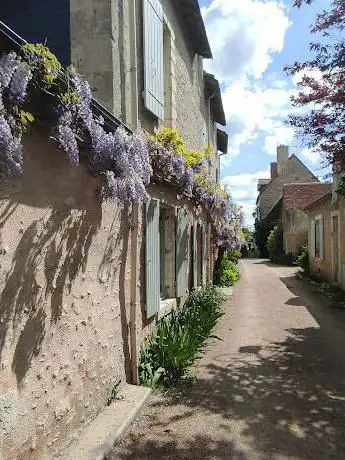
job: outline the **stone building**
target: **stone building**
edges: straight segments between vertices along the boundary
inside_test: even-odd
[[[194,208],[190,199],[171,185],[156,180],[148,188],[150,201],[123,209],[113,202],[100,202],[96,193],[99,184],[83,167],[71,168],[59,150],[37,130],[24,139],[24,175],[21,179],[1,181],[0,190],[1,234],[0,245],[0,359],[0,424],[1,458],[33,460],[64,458],[64,450],[83,427],[104,409],[113,388],[119,383],[137,383],[138,351],[143,338],[156,319],[185,298],[189,288],[211,281],[216,250],[209,225],[202,211]],[[65,0],[49,5],[47,1],[3,0],[1,7],[0,40],[1,51],[18,48],[24,40],[47,43],[65,65],[72,63],[90,82],[94,96],[93,109],[105,118],[106,125],[113,129],[121,125],[131,132],[151,133],[163,126],[179,128],[189,149],[201,149],[207,146],[226,152],[227,135],[217,127],[226,123],[217,79],[203,71],[203,58],[211,58],[211,52],[199,8],[194,1],[151,0],[128,2],[121,0]],[[219,180],[219,162],[216,154],[210,165],[215,180]]]
[[[267,229],[279,223],[282,225],[284,236],[284,248],[286,252],[296,255],[300,247],[307,244],[309,223],[305,208],[310,203],[324,194],[330,188],[329,184],[320,183],[316,176],[306,167],[296,155],[289,156],[289,150],[287,146],[279,146],[277,149],[277,161],[271,164],[271,175],[270,179],[258,179],[258,190],[257,207],[256,214],[258,221],[267,223]]]

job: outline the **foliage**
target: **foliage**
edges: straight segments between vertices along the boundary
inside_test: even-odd
[[[212,332],[223,313],[222,308],[223,299],[214,286],[208,286],[198,290],[192,291],[184,305],[175,309],[158,321],[153,331],[145,340],[141,348],[140,359],[140,380],[141,384],[153,386],[170,386],[178,384],[187,377],[191,367],[202,354],[209,339],[213,338]]]
[[[298,94],[292,97],[293,104],[297,107],[312,107],[307,114],[305,111],[289,116],[289,122],[296,130],[299,137],[303,140],[305,145],[316,153],[322,153],[325,165],[332,164],[335,171],[342,175],[345,171],[345,158],[344,153],[345,139],[345,41],[343,33],[345,29],[345,2],[341,0],[333,0],[328,11],[320,12],[312,29],[312,33],[321,35],[319,42],[310,44],[310,50],[313,55],[311,59],[302,63],[297,62],[285,68],[289,75],[302,76],[299,84],[300,90]],[[312,3],[312,0],[296,0],[295,5],[299,7],[304,3]]]
[[[179,130],[164,128],[154,135],[149,137],[148,143],[153,171],[155,176],[161,180],[170,182],[180,187],[183,192],[190,195],[196,204],[204,210],[211,225],[213,235],[216,242],[219,247],[224,246],[228,249],[235,249],[240,247],[242,242],[241,233],[241,229],[243,225],[243,213],[242,208],[236,205],[232,200],[227,190],[223,187],[215,183],[206,171],[204,164],[195,165],[191,168],[188,167],[186,161],[186,155],[184,151],[184,142],[181,141]],[[176,145],[178,150],[174,149]]]
[[[269,255],[270,260],[275,263],[281,263],[285,257],[285,253],[283,245],[283,232],[281,226],[277,225],[271,231],[268,237],[267,243],[267,247]]]
[[[300,249],[296,259],[296,265],[298,265],[306,275],[307,274],[310,272],[310,263],[309,258],[308,247],[306,246],[304,246],[300,248]]]
[[[239,261],[242,255],[240,250],[238,249],[234,250],[228,251],[227,256],[230,261],[234,264],[238,264]]]
[[[223,287],[228,287],[232,286],[239,280],[240,276],[240,272],[238,266],[231,260],[231,256],[229,253],[225,253],[222,258],[220,264],[217,264],[214,273],[214,284]],[[240,255],[242,254],[238,251]]]
[[[182,155],[185,150],[185,142],[181,136],[179,129],[167,128],[163,128],[149,138],[153,141],[158,143],[166,150],[174,154],[175,153]]]
[[[32,71],[35,77],[36,83],[39,87],[42,83],[50,87],[53,82],[57,79],[60,72],[62,68],[61,64],[56,57],[47,47],[42,44],[27,44],[22,47],[22,52],[25,61],[29,64]]]
[[[268,237],[271,231],[274,227],[275,226],[271,223],[264,220],[260,220],[256,219],[255,222],[255,226],[254,237],[256,245],[259,251],[260,256],[263,257],[268,257],[267,244]]]

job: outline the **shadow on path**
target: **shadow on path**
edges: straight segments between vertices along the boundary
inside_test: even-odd
[[[256,343],[242,343],[240,347],[222,346],[218,355],[214,352],[200,363],[200,375],[193,387],[185,390],[178,396],[173,398],[154,397],[151,404],[120,445],[114,449],[112,460],[147,459],[263,459],[345,459],[345,401],[344,368],[338,365],[343,361],[344,347],[338,344],[338,358],[334,352],[337,342],[334,321],[339,319],[341,330],[345,323],[345,313],[326,309],[319,295],[310,291],[294,277],[287,277],[282,280],[291,292],[291,298],[285,304],[287,309],[297,306],[305,306],[321,326],[283,329],[285,335],[281,341],[271,342],[258,339]]]

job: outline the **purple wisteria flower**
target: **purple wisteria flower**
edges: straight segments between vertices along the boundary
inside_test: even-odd
[[[70,126],[66,124],[58,125],[58,141],[61,147],[67,154],[69,161],[74,165],[79,165],[79,151],[77,141],[74,132]]]
[[[75,73],[71,79],[76,88],[80,99],[78,105],[78,112],[79,116],[88,130],[90,130],[93,119],[93,115],[91,105],[92,95],[90,87],[88,82],[79,75]]]
[[[0,58],[0,86],[4,88],[8,88],[10,84],[13,75],[20,63],[20,60],[15,52],[11,52],[7,54],[3,54]]]
[[[4,116],[0,115],[0,171],[4,173],[8,176],[14,176],[18,175],[22,173],[23,163],[22,155],[21,138],[13,136],[10,126]]]
[[[10,93],[9,97],[11,102],[19,106],[23,105],[26,99],[27,93],[27,88],[30,81],[32,77],[32,73],[29,65],[25,62],[21,62],[16,69],[14,73],[9,87]]]

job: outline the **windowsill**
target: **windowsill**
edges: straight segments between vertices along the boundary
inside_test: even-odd
[[[158,313],[158,318],[160,318],[166,315],[173,309],[177,307],[177,299],[175,298],[168,298],[170,299],[165,299],[160,301],[160,310]]]

